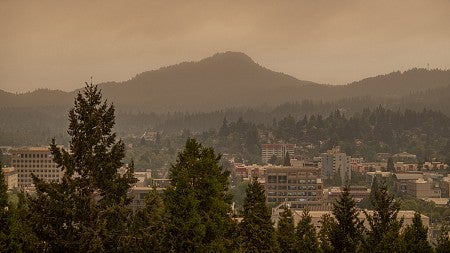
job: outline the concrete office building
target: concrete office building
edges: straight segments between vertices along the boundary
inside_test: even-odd
[[[310,210],[322,210],[323,188],[323,184],[319,174],[319,169],[312,167],[297,167],[275,166],[266,167],[265,179],[266,199],[267,203],[276,203],[289,202],[291,209],[302,209],[307,208]]]
[[[23,147],[25,148],[11,149],[10,151],[11,155],[11,165],[17,170],[18,174],[18,187],[27,187],[32,185],[33,181],[31,175],[32,174],[45,181],[50,182],[59,182],[61,179],[63,174],[60,168],[57,168],[57,164],[53,162],[49,147]]]

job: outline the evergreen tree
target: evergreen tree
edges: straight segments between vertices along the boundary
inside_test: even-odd
[[[333,248],[333,252],[354,252],[360,248],[362,241],[363,229],[364,231],[363,223],[358,219],[358,215],[359,211],[357,210],[355,202],[350,195],[349,190],[349,185],[344,186],[342,193],[335,203],[333,203],[333,208],[332,212],[336,221],[332,225],[329,237],[331,244]]]
[[[367,234],[368,236],[365,247],[366,252],[400,252],[400,229],[403,223],[403,219],[399,221],[397,217],[400,207],[399,203],[394,201],[394,196],[388,193],[386,183],[382,182],[380,186],[376,187],[372,193],[371,191],[371,203],[374,208],[374,211],[372,215],[365,211],[364,212],[370,228]],[[378,181],[375,179],[374,183]]]
[[[280,214],[280,218],[278,222],[277,233],[276,232],[278,244],[281,252],[296,252],[295,247],[294,249],[295,243],[295,226],[293,218],[292,212],[289,207],[290,206],[285,205],[284,207],[284,211]]]
[[[296,248],[297,252],[307,252],[305,253],[319,252],[319,245],[317,236],[315,228],[313,224],[312,225],[312,220],[308,210],[304,209],[300,220],[297,226],[296,231]]]
[[[230,131],[229,125],[227,120],[226,117],[223,120],[223,122],[221,128],[219,130],[219,135],[221,138],[225,138],[229,135]]]
[[[53,138],[50,148],[54,161],[64,173],[61,182],[46,182],[36,177],[32,177],[36,188],[36,196],[30,199],[31,219],[33,223],[33,228],[41,243],[35,247],[42,251],[52,251],[63,252],[84,251],[88,252],[119,251],[124,249],[124,242],[129,235],[127,227],[129,221],[130,211],[126,207],[131,201],[127,196],[127,192],[136,180],[133,176],[133,167],[130,167],[122,176],[118,172],[125,154],[125,144],[121,141],[116,141],[116,134],[111,132],[115,122],[114,107],[102,101],[102,95],[95,85],[87,84],[83,91],[78,93],[74,106],[69,113],[69,128],[68,133],[71,138],[69,150],[57,146]]]
[[[271,214],[265,202],[265,196],[263,187],[255,177],[249,185],[247,189],[243,207],[243,219],[239,225],[240,250],[244,252],[261,252],[265,251],[269,252],[273,252],[277,250],[277,243],[274,228],[271,219]]]
[[[331,244],[330,237],[331,231],[333,227],[335,222],[334,218],[330,215],[328,214],[324,214],[319,222],[321,223],[321,228],[318,234],[318,237],[320,241],[320,251],[324,253],[326,253],[333,252],[333,248]]]
[[[6,248],[8,239],[9,231],[9,208],[8,201],[7,186],[5,180],[5,176],[4,176],[2,163],[0,161],[0,248]]]
[[[427,240],[427,236],[428,228],[424,226],[422,222],[420,213],[416,212],[412,221],[412,224],[406,227],[403,232],[403,236],[404,251],[412,253],[421,253],[432,252],[432,248]]]
[[[179,252],[216,251],[226,251],[231,242],[229,235],[231,231],[231,219],[230,215],[231,209],[231,197],[228,193],[228,182],[229,172],[224,170],[219,164],[220,160],[220,155],[216,155],[212,148],[206,148],[193,139],[188,139],[184,150],[178,156],[176,163],[171,167],[170,172],[171,185],[165,192],[165,197],[164,201],[167,209],[168,219],[168,242],[171,251]]]
[[[437,239],[435,250],[436,253],[445,253],[449,252],[450,248],[450,239],[448,234],[449,230],[447,225],[445,224],[443,224],[441,228],[439,237]]]
[[[392,157],[389,157],[387,161],[386,170],[389,172],[395,173],[396,172],[394,162]]]
[[[29,207],[29,200],[26,196],[24,192],[19,192],[17,195],[18,199],[16,204],[10,206],[11,208],[9,218],[9,230],[7,247],[2,249],[5,252],[40,252],[37,246],[35,245],[39,245],[38,239],[33,231],[31,225],[35,222],[31,218]]]
[[[268,161],[269,164],[276,165],[278,160],[278,159],[274,153]]]
[[[165,216],[165,210],[163,201],[156,189],[154,189],[148,193],[145,199],[145,207],[137,211],[134,215],[133,223],[131,229],[134,234],[134,241],[129,242],[132,247],[128,249],[134,252],[146,252],[151,250],[153,252],[164,252],[166,243],[165,239],[166,231],[166,226],[167,220]]]
[[[287,151],[284,157],[284,161],[283,165],[286,166],[291,166],[290,157],[289,153]]]

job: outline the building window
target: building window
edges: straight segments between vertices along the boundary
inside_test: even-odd
[[[278,176],[278,183],[286,183],[287,181],[287,176]]]
[[[277,177],[272,175],[269,175],[268,178],[268,183],[276,183]]]

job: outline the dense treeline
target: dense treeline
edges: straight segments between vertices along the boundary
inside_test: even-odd
[[[357,217],[359,212],[354,201],[350,196],[348,186],[334,205],[332,215],[323,216],[321,229],[317,231],[307,210],[304,211],[298,224],[294,224],[292,213],[287,207],[282,214],[276,229],[273,225],[270,210],[266,204],[263,186],[255,179],[247,186],[242,213],[236,215],[231,208],[231,197],[228,188],[229,173],[219,165],[220,155],[216,154],[213,148],[207,148],[190,137],[170,169],[171,186],[160,195],[155,189],[147,195],[145,206],[134,214],[128,207],[131,200],[127,194],[135,180],[133,176],[133,162],[124,173],[118,173],[125,155],[124,142],[116,140],[116,135],[111,131],[114,124],[114,107],[102,102],[101,95],[95,86],[89,85],[76,98],[74,107],[69,114],[70,151],[59,147],[52,140],[51,151],[55,161],[64,172],[63,181],[47,183],[33,175],[33,180],[36,187],[36,194],[19,193],[17,201],[12,201],[7,193],[3,172],[0,173],[0,248],[5,252],[263,252],[429,252],[433,250],[427,240],[427,228],[421,223],[420,214],[415,215],[413,223],[400,232],[402,220],[397,221],[398,205],[388,193],[384,184],[379,187],[372,200],[374,214],[365,214],[370,226],[365,228]],[[436,252],[443,252],[450,241],[444,230],[436,246]],[[235,125],[231,123],[230,128],[246,126],[247,131],[253,127],[242,122]]]
[[[234,122],[229,123],[225,119],[218,133],[218,137],[209,137],[218,140],[216,147],[220,152],[242,154],[245,160],[254,162],[260,152],[260,144],[280,141],[297,144],[304,156],[313,156],[339,145],[349,155],[363,157],[367,160],[376,160],[376,153],[380,152],[397,153],[406,151],[417,155],[420,161],[431,161],[436,159],[442,161],[450,161],[450,119],[445,115],[439,112],[428,110],[418,112],[410,110],[400,111],[395,111],[379,106],[374,109],[365,109],[360,112],[348,117],[339,109],[326,116],[318,115],[305,116],[299,120],[290,115],[278,120],[273,120],[272,125],[256,125],[245,121],[241,118]]]
[[[425,109],[419,112],[409,110],[401,111],[393,111],[380,106],[372,110],[366,109],[347,118],[339,109],[325,117],[317,114],[297,121],[291,116],[281,119],[274,128],[275,137],[284,141],[295,143],[305,146],[312,143],[320,152],[337,145],[342,146],[348,155],[361,156],[369,160],[374,159],[374,153],[382,152],[396,153],[406,151],[417,155],[420,161],[428,161],[435,159],[444,160],[450,158],[449,150],[450,138],[450,119],[442,113]]]
[[[439,91],[432,90],[412,94],[400,100],[385,98],[367,97],[353,97],[330,102],[307,100],[282,104],[278,106],[264,106],[249,108],[242,107],[219,110],[208,112],[172,112],[163,114],[154,112],[124,111],[119,111],[117,115],[117,124],[114,129],[121,136],[131,136],[142,135],[144,131],[151,129],[172,134],[187,129],[193,132],[201,132],[219,128],[224,118],[234,122],[240,118],[258,125],[271,125],[274,119],[279,120],[290,115],[298,120],[304,116],[319,115],[326,116],[338,109],[348,117],[361,112],[362,108],[374,110],[380,105],[387,109],[404,111],[407,107],[417,111],[422,111],[424,107],[441,110],[445,115],[450,115],[449,106],[445,100],[439,102],[433,97],[444,97],[450,91],[450,86],[439,88]],[[0,108],[0,145],[46,145],[50,139],[56,136],[63,143],[67,143],[68,139],[65,129],[65,125],[67,106],[27,107],[16,107],[12,106]]]
[[[374,109],[364,109],[360,112],[348,116],[343,110],[336,110],[324,116],[320,114],[304,115],[299,117],[288,115],[278,120],[274,119],[268,124],[258,124],[242,117],[232,120],[225,118],[221,120],[221,126],[212,130],[197,132],[193,132],[186,129],[180,132],[174,133],[163,131],[157,133],[158,140],[147,141],[143,139],[130,138],[124,139],[129,143],[133,144],[133,148],[127,149],[127,156],[134,159],[138,168],[148,168],[159,169],[164,165],[164,161],[173,162],[177,151],[181,150],[185,138],[193,137],[206,145],[214,147],[221,154],[233,154],[236,158],[249,163],[260,163],[261,143],[286,142],[297,144],[298,150],[297,154],[307,158],[315,156],[339,144],[344,152],[355,157],[362,157],[367,161],[377,161],[377,153],[383,152],[392,153],[408,152],[417,155],[419,162],[438,160],[439,161],[450,162],[450,119],[445,115],[439,112],[428,110],[417,111],[407,110],[392,110],[379,106]]]

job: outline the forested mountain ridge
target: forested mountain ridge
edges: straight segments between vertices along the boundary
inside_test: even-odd
[[[227,52],[215,55],[196,62],[185,62],[180,64],[142,73],[127,81],[119,83],[105,83],[99,85],[105,95],[127,108],[138,108],[145,111],[205,111],[213,109],[220,109],[232,106],[259,106],[267,103],[273,105],[288,101],[294,101],[315,94],[322,88],[325,93],[327,86],[300,80],[285,74],[274,72],[259,65],[244,53]],[[125,89],[127,94],[123,95]]]
[[[445,86],[450,85],[450,70],[445,70],[433,69],[429,70],[421,68],[414,68],[403,72],[397,71],[386,74],[368,78],[339,87],[345,91],[347,97],[370,95],[370,96],[379,97],[399,98],[409,94]]]
[[[186,62],[141,73],[126,81],[120,82],[109,82],[98,84],[105,96],[121,110],[145,112],[191,111],[204,112],[233,107],[255,107],[265,105],[274,106],[288,102],[298,102],[306,99],[318,101],[333,101],[345,98],[370,96],[376,98],[392,98],[397,99],[415,93],[450,85],[450,70],[441,70],[413,69],[403,72],[398,71],[383,75],[368,78],[346,85],[325,85],[307,81],[303,81],[288,75],[270,70],[256,63],[248,56],[243,53],[235,52],[226,52],[217,54],[196,62]],[[0,91],[0,107],[9,107],[68,106],[72,104],[71,99],[76,91],[72,92],[55,91],[46,89],[40,89],[35,91],[21,94],[16,94]]]

